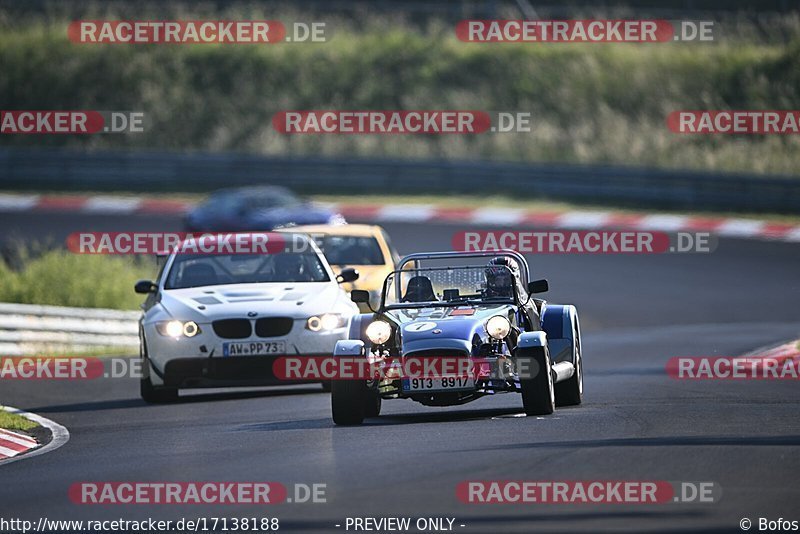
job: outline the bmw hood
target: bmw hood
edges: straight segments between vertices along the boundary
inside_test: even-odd
[[[249,313],[256,313],[260,316],[281,316],[299,319],[326,312],[353,314],[355,306],[350,306],[345,293],[335,283],[322,282],[318,283],[273,283],[243,284],[168,290],[163,291],[160,305],[171,317],[181,320],[193,320],[197,322],[207,322],[222,318],[247,317]]]

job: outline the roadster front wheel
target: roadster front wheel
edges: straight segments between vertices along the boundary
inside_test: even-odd
[[[368,397],[368,392],[366,381],[362,380],[333,380],[331,386],[331,398],[332,414],[333,420],[336,425],[344,425],[349,426],[362,424],[366,414],[366,405]]]
[[[545,347],[533,347],[519,350],[518,359],[529,359],[531,364],[527,367],[530,371],[529,376],[520,379],[520,383],[524,409],[526,415],[531,416],[549,415],[555,411],[555,391],[552,374],[549,353]]]

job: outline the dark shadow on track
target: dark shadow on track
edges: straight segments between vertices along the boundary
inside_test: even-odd
[[[644,447],[701,446],[800,446],[800,435],[789,435],[787,436],[720,436],[716,437],[708,436],[676,436],[645,438],[624,438],[576,441],[547,442],[503,445],[504,449],[575,448]],[[472,448],[470,449],[460,449],[456,452],[491,451],[495,448]]]
[[[476,420],[483,420],[498,416],[517,415],[520,411],[519,407],[498,409],[471,410],[465,411],[445,411],[430,413],[397,414],[383,415],[377,418],[366,419],[363,424],[364,427],[374,427],[413,424],[453,422]],[[302,430],[328,428],[335,427],[330,417],[322,419],[312,419],[293,421],[271,422],[249,424],[238,427],[233,431],[264,432],[286,430]]]
[[[90,402],[47,406],[31,408],[28,410],[37,413],[48,413],[94,411],[148,407],[152,408],[206,402],[214,402],[236,400],[302,395],[317,393],[321,394],[325,393],[316,385],[312,387],[305,387],[301,389],[290,389],[268,390],[263,391],[225,392],[180,396],[178,402],[162,404],[149,404],[138,398]]]

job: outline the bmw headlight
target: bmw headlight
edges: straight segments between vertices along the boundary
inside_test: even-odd
[[[369,325],[366,330],[366,335],[371,342],[377,345],[381,345],[388,341],[391,336],[392,330],[391,326],[386,321],[376,320]]]
[[[503,316],[497,315],[490,318],[486,323],[485,328],[488,335],[494,339],[499,340],[505,339],[510,331],[511,325],[508,319]]]
[[[183,335],[190,338],[198,334],[200,330],[198,325],[193,321],[188,321],[183,324]]]
[[[334,330],[338,328],[343,328],[346,324],[346,318],[339,314],[327,313],[320,315],[310,317],[307,321],[307,328],[313,332]]]
[[[193,321],[188,321],[184,322],[176,320],[172,320],[168,321],[156,322],[156,329],[160,335],[174,338],[178,338],[182,336],[190,338],[200,333],[200,327]]]

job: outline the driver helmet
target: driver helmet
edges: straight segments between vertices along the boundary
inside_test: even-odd
[[[485,268],[485,272],[487,295],[492,296],[513,296],[513,288],[519,276],[519,268],[515,261],[505,256],[500,256],[492,259]]]

